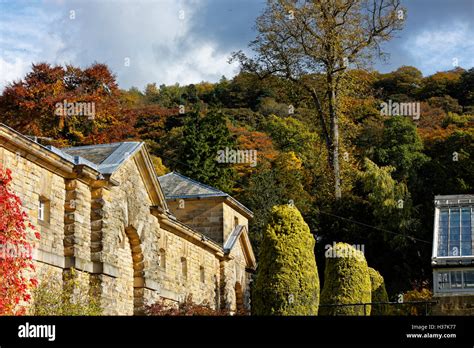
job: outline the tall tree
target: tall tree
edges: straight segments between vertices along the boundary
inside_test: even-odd
[[[333,172],[335,198],[341,198],[341,183],[339,159],[339,116],[338,103],[343,91],[345,77],[349,64],[359,66],[370,58],[375,51],[381,54],[380,43],[389,40],[395,30],[401,29],[405,11],[401,8],[399,0],[376,0],[372,1],[356,0],[320,0],[306,1],[284,0],[268,0],[267,8],[257,20],[258,37],[249,45],[256,53],[256,58],[249,58],[240,51],[233,54],[233,59],[240,61],[243,70],[256,72],[261,78],[271,75],[281,76],[304,88],[312,99],[329,154],[328,163]]]
[[[212,110],[203,116],[198,109],[187,115],[183,129],[183,140],[179,155],[178,169],[185,175],[229,193],[233,192],[232,191],[235,179],[235,170],[232,163],[218,163],[218,157],[219,151],[226,151],[226,147],[231,150],[235,148],[235,141],[226,125],[227,119],[220,111]]]
[[[55,140],[55,145],[71,145],[91,143],[103,143],[117,141],[134,136],[133,121],[123,117],[120,112],[120,94],[115,77],[105,64],[94,64],[89,67],[82,69],[69,65],[65,67],[61,66],[52,66],[46,63],[32,64],[32,70],[21,80],[14,82],[7,86],[0,97],[0,121],[20,132],[29,135],[49,137]]]

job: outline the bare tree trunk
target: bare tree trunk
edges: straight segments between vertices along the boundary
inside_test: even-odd
[[[329,111],[330,121],[330,130],[332,139],[331,143],[331,147],[332,148],[328,149],[329,153],[330,163],[333,171],[334,181],[334,191],[336,200],[341,198],[341,191],[339,159],[339,136],[338,119],[338,115],[336,107],[337,105],[335,88],[332,74],[328,74],[327,79],[329,88],[328,91]]]

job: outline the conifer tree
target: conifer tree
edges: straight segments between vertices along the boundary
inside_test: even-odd
[[[232,192],[235,176],[235,170],[232,163],[219,163],[217,159],[219,151],[231,150],[235,150],[235,142],[226,124],[227,120],[225,116],[220,111],[214,110],[209,111],[206,115],[201,115],[198,108],[186,116],[183,132],[183,143],[180,151],[178,168],[183,174],[203,183],[210,185],[228,193]]]
[[[363,253],[352,246],[345,243],[338,243],[328,251],[330,256],[326,258],[326,262],[324,284],[321,296],[321,304],[327,305],[348,304],[359,304],[371,302],[371,284],[368,266]],[[370,305],[365,306],[361,305],[356,305],[352,306],[321,306],[319,314],[324,315],[370,315],[371,310]]]
[[[289,205],[281,205],[273,207],[270,221],[263,236],[255,285],[253,290],[252,309],[254,315],[317,315],[319,300],[319,280],[314,253],[315,240],[311,234],[309,228],[298,209]]]
[[[369,272],[371,283],[371,303],[380,302],[388,302],[388,295],[385,287],[384,280],[380,273],[373,268],[369,267]],[[387,305],[372,305],[371,315],[387,315],[389,309]]]

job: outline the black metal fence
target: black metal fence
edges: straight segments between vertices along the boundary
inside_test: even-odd
[[[404,315],[427,316],[432,315],[433,310],[433,306],[437,304],[437,301],[410,301],[406,302],[375,302],[365,303],[343,304],[320,304],[319,306],[320,308],[329,307],[351,307],[358,308],[363,305],[363,311],[360,312],[365,316],[369,315],[369,305],[372,309],[374,308],[383,309],[384,315]]]

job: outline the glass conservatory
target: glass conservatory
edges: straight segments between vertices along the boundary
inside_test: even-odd
[[[432,265],[434,269],[433,274],[433,289],[435,295],[452,294],[470,294],[474,295],[474,195],[451,195],[447,196],[435,196],[435,214]]]

